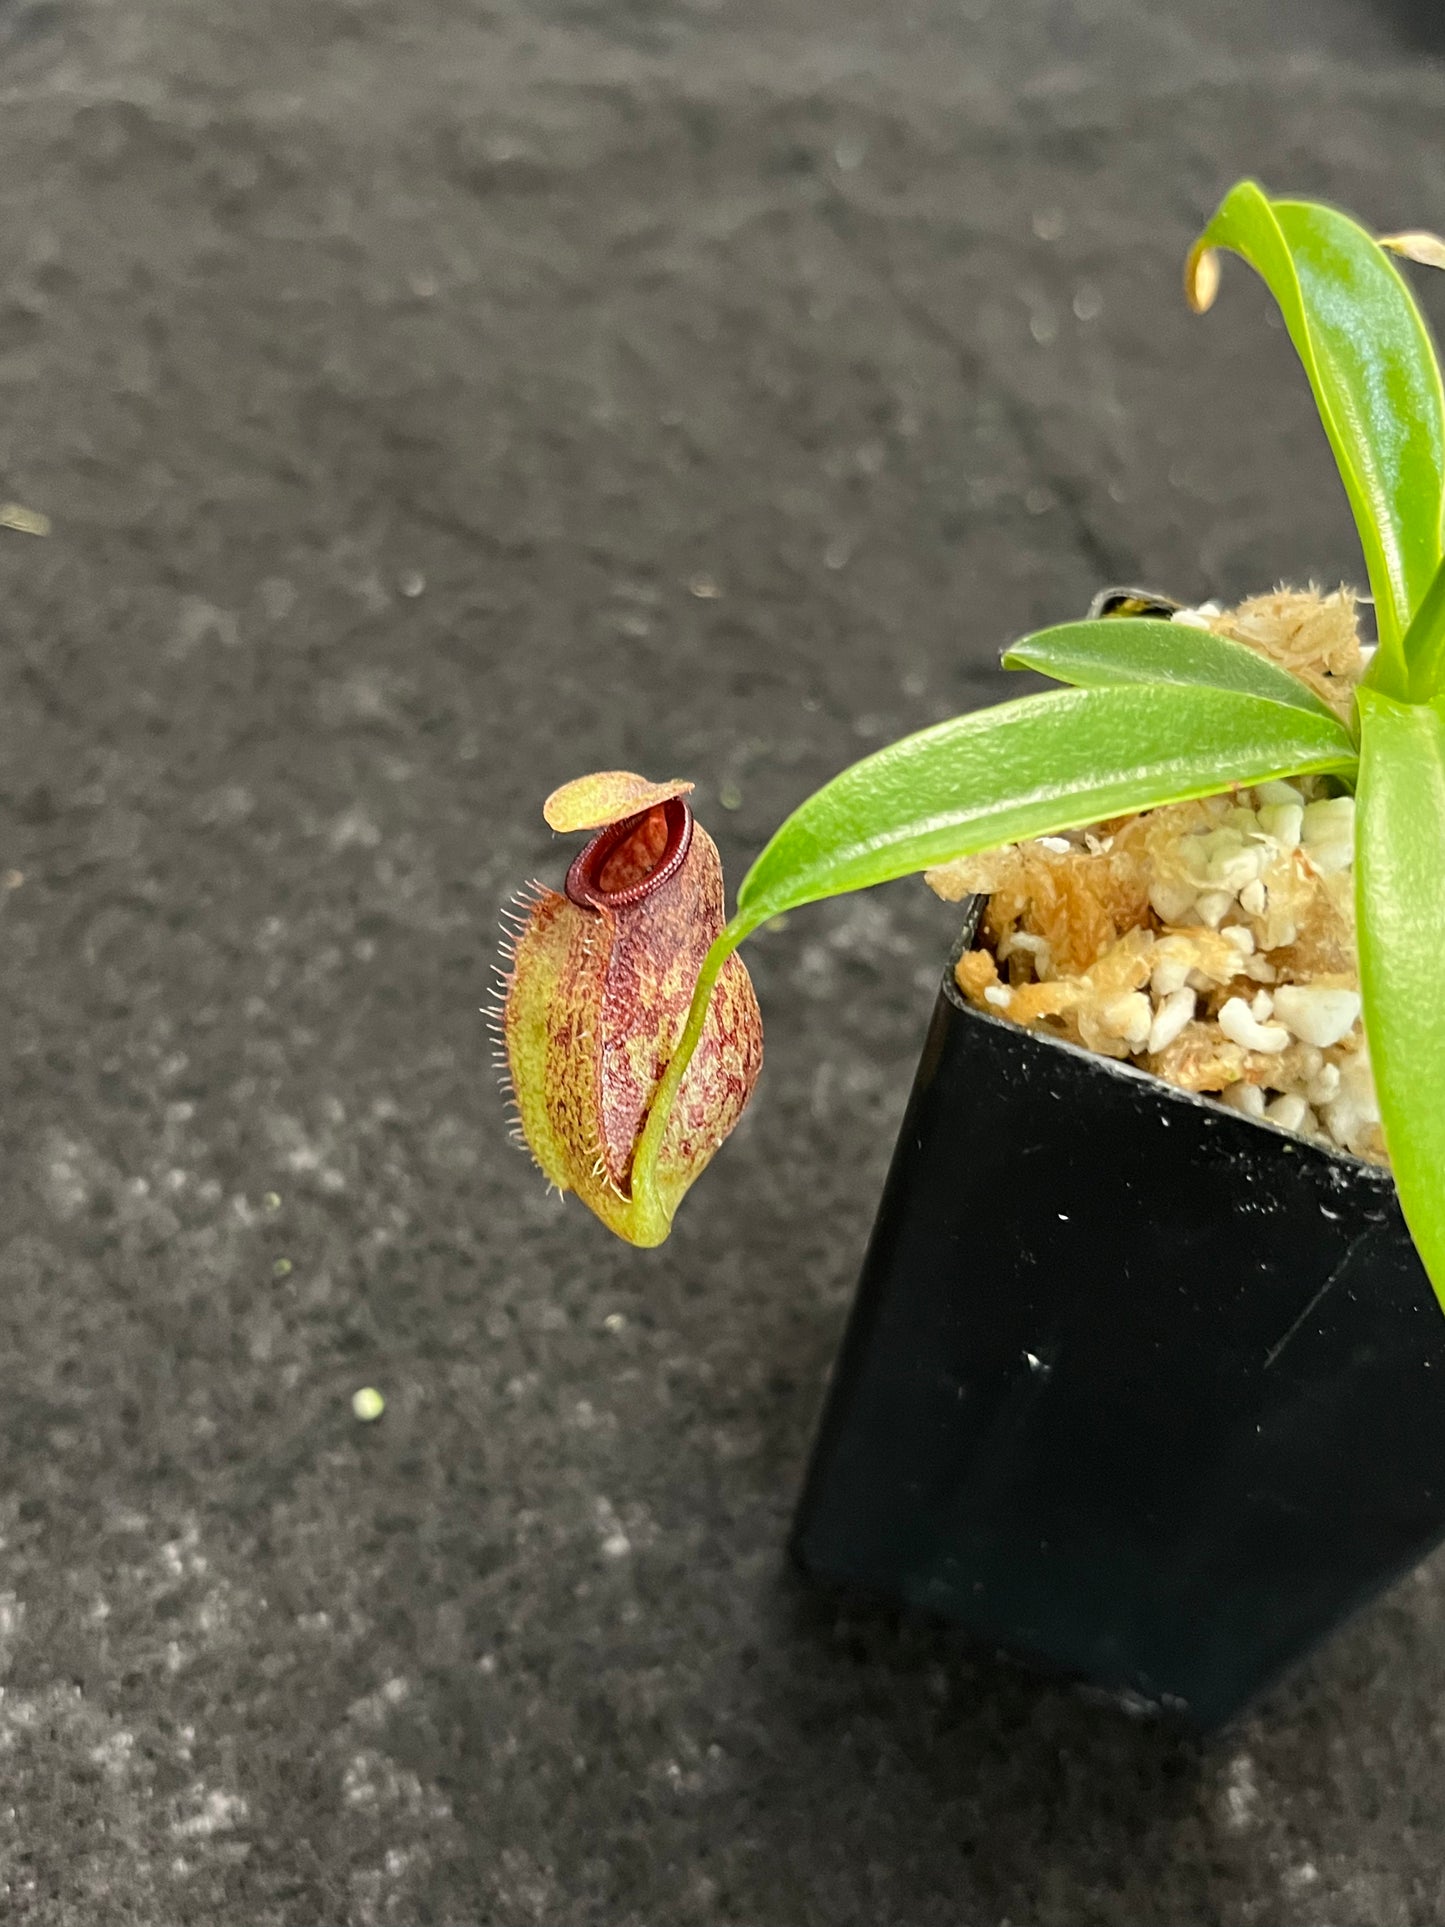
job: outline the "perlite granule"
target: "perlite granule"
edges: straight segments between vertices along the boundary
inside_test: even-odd
[[[1375,1162],[1387,1161],[1360,1014],[1353,894],[1354,800],[1324,778],[1302,777],[1156,809],[955,861],[926,873],[929,885],[947,901],[986,894],[979,947],[962,955],[955,971],[961,992],[979,1008],[1147,1070],[1177,1085]],[[1234,638],[1285,664],[1344,715],[1363,667],[1351,595],[1279,591],[1224,614],[1210,607],[1180,612],[1174,619]]]

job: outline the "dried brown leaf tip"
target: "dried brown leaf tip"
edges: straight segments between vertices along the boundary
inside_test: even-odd
[[[1195,314],[1203,314],[1211,308],[1218,292],[1220,273],[1218,254],[1215,249],[1201,245],[1195,247],[1187,258],[1184,275],[1185,300]]]
[[[1379,237],[1379,244],[1382,248],[1422,265],[1445,270],[1445,239],[1429,231],[1415,230]]]
[[[573,1190],[615,1233],[640,1246],[663,1242],[678,1203],[738,1120],[756,1082],[762,1055],[761,1019],[748,972],[735,954],[727,959],[714,986],[701,1036],[650,1156],[638,1157],[655,1096],[682,1034],[704,959],[724,925],[723,879],[717,849],[683,799],[690,782],[653,783],[629,772],[611,771],[580,779],[549,796],[545,815],[554,828],[598,830],[571,865],[563,894],[536,884],[513,913],[502,1007],[495,1015],[520,1133],[544,1173],[561,1191]]]

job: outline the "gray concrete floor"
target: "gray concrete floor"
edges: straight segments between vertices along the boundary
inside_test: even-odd
[[[0,861],[4,1081],[0,1291],[0,1863],[10,1919],[58,1923],[748,1922],[763,1927],[1094,1922],[1431,1923],[1445,1914],[1445,1566],[1417,1573],[1215,1748],[1192,1747],[1004,1671],[946,1635],[810,1597],[783,1568],[785,1526],[953,918],[916,883],[802,914],[752,946],[770,1058],[754,1108],[658,1254],[632,1254],[543,1190],[506,1140],[478,1011],[504,897],[564,863],[537,806],[556,781],[601,765],[690,775],[733,880],[793,801],[869,746],[999,693],[999,645],[1122,576],[1192,596],[1359,575],[1353,536],[1299,375],[1262,291],[1239,269],[1205,322],[1183,311],[1178,268],[1196,225],[1238,173],[1347,204],[1382,226],[1445,224],[1444,81],[1424,7],[1143,0],[737,0],[0,0],[0,493],[52,517],[48,540],[0,531]],[[386,1417],[363,1428],[348,1403],[360,1384],[384,1389]]]

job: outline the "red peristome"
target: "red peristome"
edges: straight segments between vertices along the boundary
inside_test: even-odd
[[[692,813],[680,800],[670,800],[602,830],[577,856],[568,873],[565,886],[567,896],[581,907],[617,911],[640,902],[666,884],[686,860],[690,848],[694,824]]]

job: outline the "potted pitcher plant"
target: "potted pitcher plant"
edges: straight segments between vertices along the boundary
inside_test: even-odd
[[[521,1134],[547,1177],[637,1246],[654,1246],[748,1101],[763,1057],[759,1009],[738,948],[766,922],[817,901],[917,872],[963,909],[829,1392],[793,1536],[793,1554],[811,1576],[942,1615],[998,1647],[1200,1727],[1216,1726],[1445,1532],[1445,830],[1445,403],[1433,345],[1394,255],[1442,265],[1445,247],[1428,233],[1376,238],[1341,212],[1242,183],[1229,192],[1188,258],[1185,292],[1198,312],[1214,301],[1221,250],[1240,254],[1267,282],[1303,364],[1358,527],[1373,610],[1374,646],[1363,647],[1352,593],[1276,590],[1227,610],[1127,590],[1104,592],[1087,618],[1030,635],[1003,658],[1066,685],[939,723],[860,760],[796,807],[745,875],[727,919],[717,852],[685,801],[691,785],[610,772],[565,785],[545,805],[553,829],[592,832],[558,892],[538,886],[519,903],[496,1020]]]

